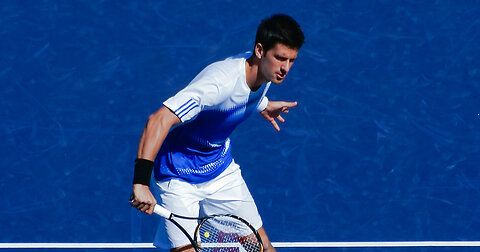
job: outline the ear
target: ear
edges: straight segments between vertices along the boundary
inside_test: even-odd
[[[259,59],[261,59],[264,55],[264,51],[263,47],[261,43],[257,43],[255,46],[254,52],[256,57]]]

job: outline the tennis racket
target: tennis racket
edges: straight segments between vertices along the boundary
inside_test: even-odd
[[[188,217],[175,214],[157,204],[154,208],[154,213],[169,220],[183,232],[190,242],[196,252],[263,252],[263,247],[261,237],[252,225],[245,220],[237,216],[228,214],[214,215],[203,217]],[[198,224],[195,230],[193,237],[175,220],[177,219],[197,220]],[[134,194],[130,198],[130,202],[134,202]]]

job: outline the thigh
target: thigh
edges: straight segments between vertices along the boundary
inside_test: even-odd
[[[208,191],[204,193],[208,196],[200,204],[201,208],[200,210],[202,215],[223,214],[233,214],[245,219],[255,227],[255,229],[259,229],[262,225],[262,221],[253,198],[241,174],[240,168],[234,163],[226,171],[226,172],[217,178],[209,182],[203,189]]]
[[[196,191],[195,186],[185,182],[177,180],[170,180],[168,181],[155,182],[155,194],[159,204],[166,208],[168,210],[176,214],[184,216],[199,216],[199,202],[201,199]],[[178,227],[168,220],[162,218],[161,225],[159,226],[155,240],[156,243],[161,244],[166,242],[167,237],[171,247],[172,248],[180,247],[191,243],[188,239]],[[192,236],[198,223],[196,220],[192,220],[176,219],[179,224],[187,231],[190,236]]]

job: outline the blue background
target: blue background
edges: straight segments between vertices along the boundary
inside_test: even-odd
[[[286,13],[297,19],[306,34],[306,41],[293,68],[282,86],[273,86],[268,95],[271,100],[296,100],[300,104],[285,117],[287,121],[278,134],[259,115],[253,116],[232,134],[233,152],[259,208],[272,241],[391,241],[414,240],[480,240],[480,98],[480,1],[205,1],[4,1],[0,2],[0,168],[0,195],[2,199],[0,242],[152,242],[158,219],[139,214],[126,203],[130,193],[133,168],[139,137],[148,116],[159,108],[162,102],[184,86],[208,63],[252,49],[258,22],[274,13]]]

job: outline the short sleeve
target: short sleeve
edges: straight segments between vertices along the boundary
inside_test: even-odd
[[[186,122],[193,119],[206,107],[210,107],[215,106],[221,103],[229,93],[228,83],[224,73],[220,71],[214,66],[211,65],[206,68],[195,77],[190,84],[180,91],[174,96],[166,100],[163,104],[177,115],[182,122]]]
[[[201,110],[199,100],[195,98],[195,96],[191,96],[183,94],[181,95],[177,94],[164,102],[163,104],[178,116],[179,119],[183,122],[190,120],[196,116]]]
[[[263,96],[257,108],[258,113],[259,112],[262,112],[267,107],[269,99],[268,101],[268,98],[265,96]]]

